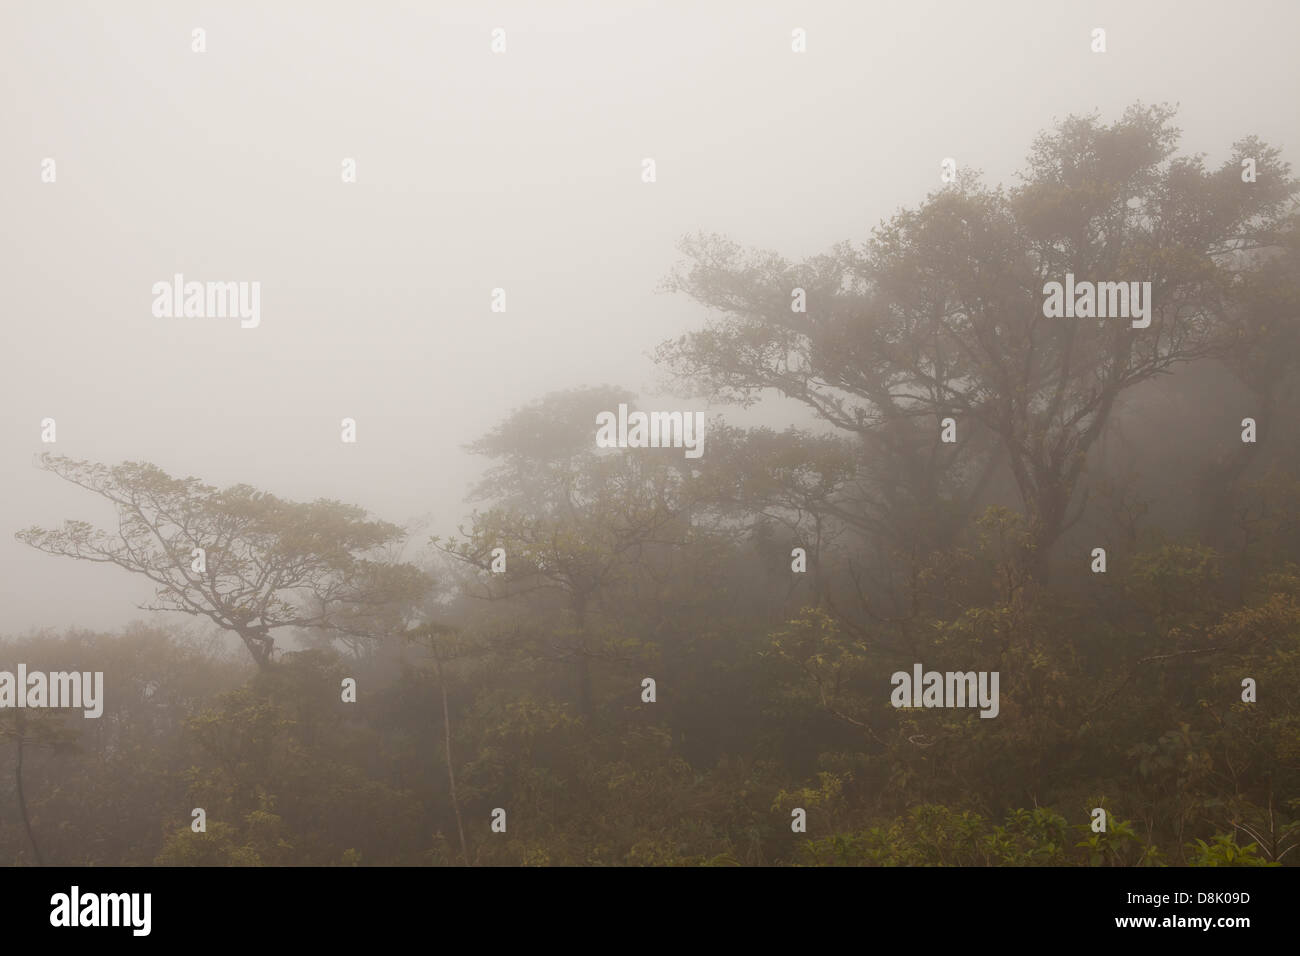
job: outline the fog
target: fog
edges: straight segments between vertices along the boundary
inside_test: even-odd
[[[129,574],[36,553],[11,536],[28,525],[111,517],[88,495],[33,467],[40,451],[111,463],[138,459],[219,485],[245,482],[291,499],[340,498],[393,522],[425,521],[410,547],[465,520],[467,491],[484,464],[462,449],[517,408],[554,390],[610,382],[653,397],[667,386],[648,353],[662,341],[701,327],[707,311],[686,296],[657,293],[683,235],[704,229],[796,260],[866,236],[879,221],[933,191],[944,156],[1010,184],[1035,134],[1071,112],[1116,118],[1130,102],[1178,102],[1183,149],[1222,163],[1233,140],[1255,133],[1293,158],[1300,139],[1294,47],[1300,12],[1294,3],[635,3],[583,3],[9,4],[0,9],[2,255],[6,343],[1,389],[0,632],[75,625],[105,630],[137,617],[152,588]],[[261,324],[245,330],[234,318],[155,318],[150,287],[178,273],[197,281],[261,281]],[[726,420],[780,424],[809,420],[792,402],[774,401]],[[1106,28],[1108,52],[1090,53],[1089,30]],[[357,443],[339,442],[341,418],[357,420]],[[807,54],[791,55],[792,28],[807,30]],[[491,28],[506,29],[507,53],[490,53]],[[41,443],[41,420],[57,420],[57,444]],[[206,29],[206,53],[191,52],[192,29]],[[492,289],[506,289],[507,311],[490,311]],[[356,159],[356,183],[341,183],[341,162]],[[640,181],[644,157],[656,160],[657,182]],[[57,182],[41,182],[43,159],[56,160]]]

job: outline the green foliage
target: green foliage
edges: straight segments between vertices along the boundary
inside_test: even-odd
[[[1281,865],[1262,858],[1259,854],[1257,845],[1253,842],[1240,847],[1231,834],[1215,834],[1209,843],[1200,839],[1194,840],[1194,847],[1188,846],[1193,851],[1188,863],[1193,866],[1276,866]]]

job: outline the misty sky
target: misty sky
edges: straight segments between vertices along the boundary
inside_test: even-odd
[[[700,325],[706,313],[684,297],[656,293],[684,233],[704,228],[796,259],[866,235],[880,220],[936,188],[943,156],[1010,183],[1035,134],[1066,114],[1099,110],[1110,123],[1134,100],[1179,102],[1184,149],[1220,163],[1233,140],[1254,133],[1300,158],[1298,3],[1015,2],[435,2],[45,3],[0,7],[0,201],[5,357],[0,383],[0,633],[74,625],[108,630],[138,616],[152,590],[125,572],[43,555],[12,540],[20,527],[111,515],[90,496],[33,467],[41,450],[101,461],[143,460],[220,485],[245,482],[292,499],[341,498],[399,523],[427,514],[432,532],[451,532],[470,510],[463,497],[483,464],[460,449],[514,409],[552,390],[605,383],[627,386],[664,409],[704,407],[656,393],[662,376],[646,355],[662,340]],[[237,318],[155,318],[150,287],[180,271],[189,280],[261,281],[261,326],[242,330]],[[340,442],[340,418],[358,420],[358,443]],[[57,419],[58,444],[42,445],[39,422]],[[1106,28],[1108,53],[1090,53],[1090,30]],[[808,30],[808,53],[790,53],[792,28]],[[489,311],[491,288],[507,289],[508,312]],[[507,30],[507,53],[489,52],[491,28]],[[342,158],[356,158],[358,183],[340,182]],[[641,158],[656,159],[658,183],[641,183]],[[57,183],[39,181],[43,158],[56,159]],[[207,30],[207,53],[191,52],[192,28]]]

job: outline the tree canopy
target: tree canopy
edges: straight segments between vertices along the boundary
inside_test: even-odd
[[[242,484],[219,490],[194,478],[174,478],[153,464],[132,462],[111,466],[45,454],[40,465],[46,470],[109,501],[118,513],[118,529],[109,532],[82,521],[67,521],[61,529],[29,528],[17,534],[19,540],[47,553],[116,566],[149,579],[156,587],[157,602],[149,608],[201,616],[239,635],[259,666],[269,663],[274,646],[273,630],[287,627],[322,628],[354,636],[374,635],[392,627],[392,609],[421,597],[429,586],[422,571],[384,555],[405,536],[398,526],[368,519],[364,509],[334,501],[291,502]]]

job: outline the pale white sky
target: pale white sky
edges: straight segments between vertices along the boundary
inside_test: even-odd
[[[459,449],[517,407],[555,389],[611,382],[651,395],[659,376],[646,354],[663,339],[700,325],[704,313],[688,300],[654,293],[684,233],[704,228],[799,259],[853,238],[936,187],[943,156],[1009,182],[1037,132],[1069,113],[1098,110],[1110,121],[1134,100],[1180,102],[1185,149],[1221,161],[1232,141],[1251,132],[1300,155],[1296,38],[1300,5],[1293,2],[750,2],[384,2],[45,2],[0,7],[0,272],[5,344],[0,390],[0,634],[41,626],[115,628],[151,593],[126,573],[40,555],[11,539],[19,527],[103,516],[90,497],[33,468],[42,417],[58,420],[57,453],[112,462],[139,458],[219,484],[247,482],[291,498],[340,497],[399,523],[426,512],[447,532],[469,511],[462,499],[480,464]],[[245,331],[236,319],[157,319],[151,313],[151,285],[180,271],[189,279],[261,281],[262,324]],[[358,444],[339,442],[339,419],[358,419]],[[359,183],[340,183],[342,158],[356,157]],[[1090,53],[1090,30],[1107,29],[1108,53]],[[507,314],[489,311],[490,290],[507,289]],[[489,52],[491,28],[507,30],[507,53]],[[640,182],[642,157],[657,160],[658,183]],[[792,28],[807,30],[808,53],[790,53]],[[40,183],[42,158],[57,160],[57,184]],[[207,30],[207,53],[191,52],[192,28]]]

